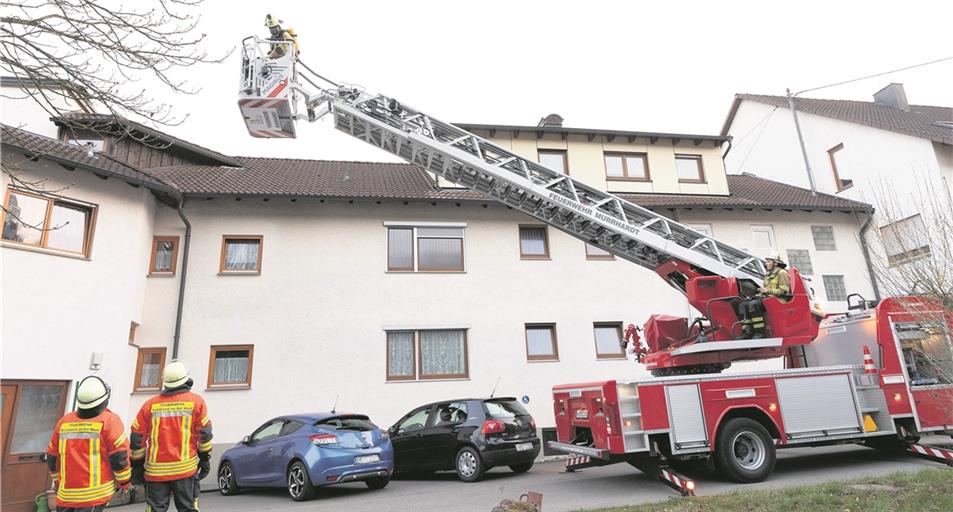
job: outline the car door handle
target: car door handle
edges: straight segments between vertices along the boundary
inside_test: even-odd
[[[415,437],[419,438],[423,437],[423,434],[422,433],[418,433],[414,435],[416,436]]]
[[[272,447],[268,447],[267,449],[266,447],[266,452],[272,452],[273,450],[273,448]]]

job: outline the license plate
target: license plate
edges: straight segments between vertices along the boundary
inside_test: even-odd
[[[379,455],[373,455],[357,456],[354,460],[356,464],[362,464],[379,462],[380,458]]]
[[[519,451],[527,451],[532,450],[533,446],[533,443],[529,442],[525,442],[527,443],[520,443],[515,446],[516,450]]]
[[[575,418],[578,419],[588,419],[589,415],[588,410],[586,409],[577,409],[575,412]]]

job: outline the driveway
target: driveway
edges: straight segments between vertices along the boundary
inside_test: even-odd
[[[295,510],[346,510],[350,512],[489,512],[501,499],[517,497],[528,490],[544,493],[543,512],[566,512],[585,508],[626,505],[677,498],[677,494],[658,481],[643,474],[626,464],[587,469],[574,473],[563,473],[563,463],[538,463],[528,474],[516,475],[503,468],[493,469],[482,482],[471,484],[460,483],[452,473],[440,473],[425,477],[393,480],[383,491],[370,491],[362,484],[347,484],[325,488],[313,502],[293,503],[284,490],[256,490],[228,498],[209,491],[201,495],[201,511],[206,512],[257,512]],[[745,490],[811,484],[942,466],[938,464],[902,454],[893,455],[853,445],[841,446],[779,450],[776,470],[767,482],[743,486]],[[739,485],[717,479],[717,475],[704,472],[687,476],[696,478],[698,495],[722,494],[739,489]],[[109,509],[118,512],[141,511],[145,505],[139,504]]]

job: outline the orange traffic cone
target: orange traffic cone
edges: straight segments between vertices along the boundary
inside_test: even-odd
[[[870,352],[868,346],[865,345],[863,348],[864,366],[864,374],[876,374],[877,372]]]

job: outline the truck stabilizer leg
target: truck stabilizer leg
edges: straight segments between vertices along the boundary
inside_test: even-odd
[[[695,496],[695,482],[665,465],[659,465],[659,478],[662,482],[676,490],[683,496]]]
[[[946,449],[931,447],[918,444],[912,443],[906,448],[913,454],[933,461],[945,463],[953,468],[953,451]]]
[[[587,468],[607,465],[607,462],[599,459],[595,459],[588,456],[575,456],[566,460],[565,467],[565,472],[568,473]]]

